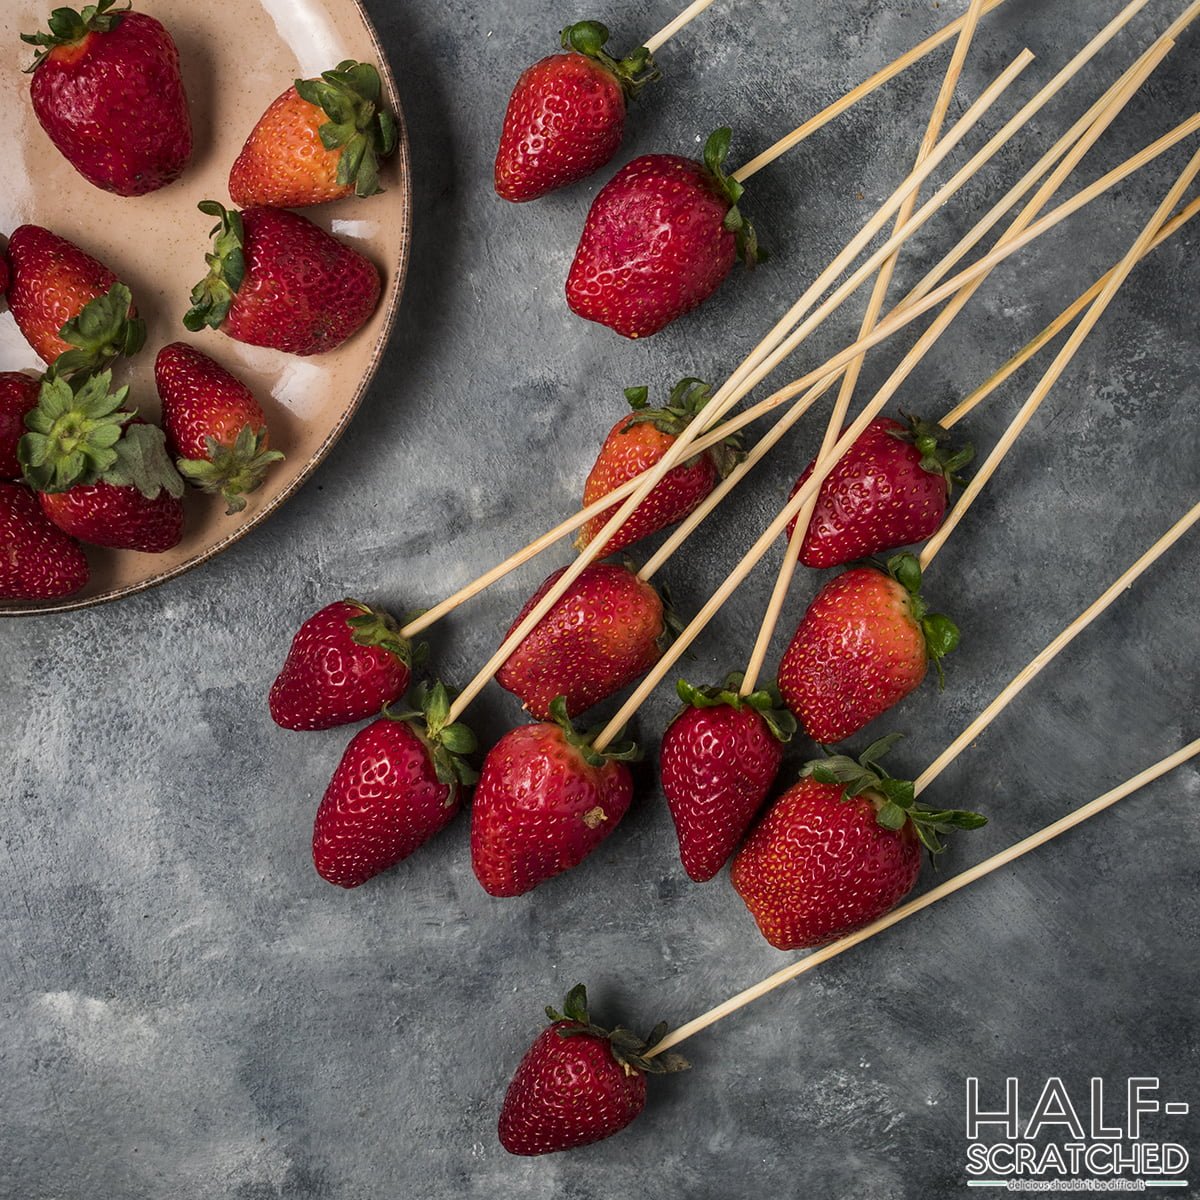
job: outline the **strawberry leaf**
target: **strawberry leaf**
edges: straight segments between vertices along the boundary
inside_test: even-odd
[[[25,70],[25,74],[34,71],[51,50],[58,46],[75,44],[91,33],[107,33],[115,29],[124,14],[129,11],[129,4],[119,10],[114,8],[115,0],[97,0],[96,4],[85,6],[81,12],[64,7],[53,10],[48,20],[49,33],[20,34],[21,41],[39,47],[33,63]]]
[[[281,452],[266,448],[267,432],[265,428],[256,431],[249,424],[240,430],[233,443],[219,442],[210,436],[205,438],[207,457],[203,459],[178,459],[176,465],[185,478],[205,492],[220,494],[226,502],[226,514],[231,515],[244,509],[246,505],[245,495],[257,489],[261,484],[266,472],[273,463],[284,460]]]
[[[560,44],[564,50],[574,51],[592,59],[610,72],[621,86],[627,100],[636,98],[644,86],[661,78],[661,73],[650,52],[645,46],[637,47],[622,59],[615,59],[603,49],[610,36],[608,28],[599,21],[584,20],[567,27],[560,32]]]
[[[235,210],[228,210],[217,201],[205,200],[196,206],[204,214],[217,217],[219,222],[212,230],[210,236],[215,235],[213,251],[204,257],[210,271],[192,290],[190,296],[192,304],[183,317],[183,325],[193,333],[207,326],[216,329],[220,327],[245,279],[244,226],[241,214]]]

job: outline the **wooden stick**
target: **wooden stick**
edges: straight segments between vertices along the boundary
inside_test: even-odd
[[[995,472],[1022,432],[1063,374],[1141,258],[1147,253],[1157,234],[1200,171],[1200,150],[1189,162],[1138,237],[1111,274],[1102,290],[984,462],[977,470],[941,526],[925,545],[919,558],[923,572],[929,566]]]
[[[861,83],[734,172],[731,178],[744,181],[827,124],[838,116],[961,32],[967,20],[965,14],[946,26]],[[985,0],[983,12],[990,12],[1005,0]]]
[[[1036,656],[997,696],[988,706],[916,780],[913,787],[919,796],[937,777],[1020,693],[1071,641],[1098,617],[1152,565],[1200,520],[1200,503],[1198,503],[1161,537],[1094,602]]]
[[[789,539],[770,599],[743,676],[739,694],[747,697],[755,690],[799,560],[800,552],[818,500],[815,496],[800,512],[792,535]],[[983,0],[970,0],[964,22],[917,153],[914,169],[921,166],[937,142],[982,12]],[[817,462],[827,455],[836,441],[850,405],[865,358],[863,354],[848,364],[817,455]],[[866,337],[878,322],[900,253],[899,248],[881,264],[860,329],[860,339]],[[893,234],[902,229],[915,210],[919,193],[913,192],[897,212]]]
[[[646,1058],[662,1053],[771,991],[862,943],[1053,840],[1160,778],[1200,754],[1200,739],[1197,739],[1116,787],[1038,831],[935,887],[859,930],[815,951],[669,1033],[647,1052]]]
[[[708,403],[703,415],[685,428],[662,458],[640,478],[639,485],[602,529],[512,632],[452,703],[448,722],[456,721],[529,633],[554,606],[662,478],[679,462],[689,456],[691,446],[708,425],[715,424],[736,401],[737,397],[728,381]],[[954,146],[984,114],[1032,60],[1032,55],[1025,50],[985,91],[942,141],[921,170],[907,179],[864,228],[877,227],[865,238],[864,245],[897,209],[907,195],[917,188]],[[833,280],[846,266],[846,248],[822,274],[813,299]],[[816,289],[815,283],[807,295]]]
[[[939,420],[944,428],[951,428],[967,416],[1046,346],[1098,297],[1116,269],[1115,265],[1061,313],[988,379]],[[1147,255],[1160,246],[1200,212],[1200,198],[1191,202],[1162,227],[1146,252]]]
[[[712,4],[715,0],[694,0],[657,33],[643,43],[644,47],[653,54],[672,37],[703,12]]]

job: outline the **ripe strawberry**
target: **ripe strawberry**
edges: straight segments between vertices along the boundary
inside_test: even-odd
[[[191,157],[192,133],[177,49],[164,25],[146,14],[111,9],[116,0],[100,0],[80,13],[68,8],[54,9],[49,18],[49,32],[22,36],[23,42],[40,47],[32,67],[31,93],[35,114],[51,141],[81,175],[98,188],[124,196],[140,196],[175,181]]]
[[[938,833],[951,829],[976,829],[987,822],[979,813],[931,810],[915,803],[912,783],[891,778],[878,762],[899,736],[894,734],[871,745],[858,761],[841,755],[806,764],[800,781],[778,799],[734,858],[730,879],[769,943],[780,950],[814,947],[851,933],[886,913],[912,889],[919,873],[921,844],[936,855],[942,848]]]
[[[917,558],[905,553],[888,560],[886,572],[873,566],[856,567],[835,577],[823,587],[809,607],[780,663],[779,684],[784,700],[813,741],[828,745],[845,739],[895,705],[922,683],[931,660],[942,680],[942,657],[957,648],[960,630],[945,615],[929,613],[920,593],[921,571]]]
[[[630,743],[595,752],[588,737],[574,731],[561,696],[550,707],[555,722],[521,726],[505,734],[486,756],[472,805],[471,852],[475,875],[488,894],[499,897],[518,896],[560,873],[575,866],[611,834],[625,814],[632,799],[632,779],[626,763],[638,755]]]
[[[25,430],[24,418],[37,404],[41,383],[39,378],[20,372],[2,372],[0,376],[0,479],[20,479],[22,472],[17,456],[17,445]]]
[[[103,546],[157,553],[174,547],[182,536],[183,510],[179,499],[185,486],[166,453],[164,436],[160,428],[141,421],[133,411],[123,408],[128,392],[127,386],[110,395],[111,370],[95,375],[81,375],[73,383],[52,372],[45,377],[36,407],[26,417],[27,432],[18,443],[18,455],[27,482],[38,491],[43,512],[60,528],[80,540]]]
[[[688,1068],[683,1057],[669,1052],[649,1058],[644,1056],[667,1033],[665,1023],[658,1026],[643,1040],[620,1026],[610,1031],[593,1023],[588,1012],[586,990],[580,983],[567,994],[561,1014],[548,1006],[546,1012],[552,1024],[539,1035],[520,1063],[506,1093],[500,1113],[498,1129],[500,1142],[510,1154],[532,1156],[580,1147],[610,1137],[630,1124],[644,1109],[646,1094],[645,1073],[667,1073]]]
[[[141,348],[145,337],[145,323],[137,319],[129,289],[118,282],[113,272],[71,242],[40,226],[22,225],[11,234],[8,251],[12,275],[8,295],[9,308],[23,335],[40,357],[60,374],[103,370],[118,354],[131,355]]]
[[[611,429],[584,486],[583,504],[585,508],[654,465],[665,455],[677,438],[700,413],[711,397],[711,386],[695,378],[685,378],[676,385],[665,408],[648,409],[648,388],[642,387],[624,389],[635,415],[622,417]],[[740,451],[735,437],[697,454],[667,473],[606,545],[602,555],[610,555],[681,520],[691,513],[740,459]],[[581,551],[594,539],[617,511],[617,505],[590,519],[582,528],[574,544]]]
[[[354,888],[406,858],[449,823],[460,810],[463,786],[477,777],[461,756],[475,750],[475,737],[464,724],[445,724],[451,698],[441,683],[418,689],[415,711],[397,714],[389,711],[356,734],[347,747],[324,794],[315,819],[312,846],[314,867],[324,880],[345,888]]]
[[[412,666],[424,650],[401,636],[398,624],[390,614],[349,598],[329,604],[307,619],[296,633],[283,666],[270,691],[269,704],[272,719],[283,728],[295,730],[321,730],[375,716],[383,707],[400,699],[408,689]]]
[[[29,601],[55,599],[71,595],[85,586],[89,577],[88,562],[78,544],[46,519],[33,493],[19,484],[0,482],[0,599]]]
[[[591,175],[614,156],[623,138],[627,100],[635,98],[642,87],[660,75],[648,50],[640,46],[622,61],[613,58],[603,50],[610,33],[601,22],[582,21],[565,28],[559,36],[564,53],[547,56],[522,73],[508,103],[494,169],[495,191],[504,199],[516,202],[532,200]]]
[[[183,343],[173,343],[160,349],[155,361],[155,381],[162,405],[162,421],[169,449],[184,477],[205,491],[222,494],[229,514],[245,509],[245,494],[258,488],[269,466],[285,456],[269,447],[265,413],[248,387],[209,357]]]
[[[237,206],[303,207],[354,195],[366,197],[382,191],[378,184],[378,161],[393,153],[398,142],[395,116],[382,105],[382,83],[375,66],[347,59],[317,79],[298,79],[271,104],[255,126],[233,166],[229,181],[229,195]]]
[[[663,737],[660,755],[661,782],[676,829],[683,866],[690,879],[700,883],[713,878],[737,848],[774,783],[781,764],[786,743],[795,731],[795,722],[773,685],[742,697],[738,692],[743,677],[737,673],[728,676],[723,687],[696,688],[681,679],[676,690],[686,706],[673,720]]]
[[[761,258],[754,232],[736,207],[744,189],[722,170],[732,136],[728,128],[715,131],[705,144],[704,163],[673,155],[646,155],[629,162],[596,194],[565,284],[568,305],[577,315],[604,325],[629,338],[650,336],[703,302],[719,286],[740,254],[751,265]]]
[[[594,563],[587,566],[559,601],[524,639],[495,676],[499,685],[517,696],[530,713],[543,721],[549,717],[555,696],[564,696],[568,715],[574,717],[643,675],[658,661],[669,638],[667,613],[659,593],[624,564]],[[565,571],[563,567],[548,577],[525,605],[508,631],[510,635]]]
[[[254,207],[243,212],[229,211],[215,201],[202,201],[199,210],[218,219],[214,252],[205,258],[210,268],[208,276],[194,287],[191,294],[192,306],[182,320],[193,333],[206,326],[221,330],[236,340],[305,356],[334,350],[359,330],[374,311],[382,288],[379,273],[370,261],[299,214],[281,209]]]
[[[800,561],[808,567],[822,568],[840,565],[869,555],[922,541],[937,531],[944,517],[947,501],[958,472],[970,462],[974,451],[969,445],[957,450],[950,446],[950,434],[940,426],[909,417],[904,424],[888,417],[873,420],[822,483],[812,518],[802,546]],[[794,496],[813,471],[811,462],[792,490]],[[787,528],[789,539],[796,521]]]

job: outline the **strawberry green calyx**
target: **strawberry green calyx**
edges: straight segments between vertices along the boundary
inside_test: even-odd
[[[703,152],[703,161],[714,181],[729,200],[730,206],[724,220],[724,228],[736,236],[738,254],[749,268],[765,260],[768,254],[759,247],[754,226],[741,214],[738,204],[745,191],[744,186],[725,172],[724,165],[732,141],[732,130],[727,126],[714,131],[706,141]]]
[[[563,29],[559,35],[563,50],[574,51],[594,60],[606,68],[619,82],[627,99],[635,99],[645,85],[661,78],[661,73],[650,52],[645,46],[637,47],[621,60],[612,57],[603,48],[610,35],[608,28],[600,22],[584,20]]]
[[[19,35],[24,43],[41,48],[35,54],[34,62],[24,72],[31,73],[55,47],[76,44],[93,32],[104,33],[111,32],[129,9],[129,4],[119,9],[114,8],[115,0],[98,0],[97,4],[85,6],[81,12],[65,7],[53,10],[48,20],[49,32]]]
[[[678,695],[685,705],[696,708],[710,708],[725,705],[740,711],[748,707],[759,713],[772,735],[781,743],[787,744],[796,733],[797,721],[785,705],[777,685],[773,682],[743,697],[739,691],[744,676],[742,672],[731,672],[720,686],[697,687],[682,679],[678,681],[676,689]]]
[[[925,471],[945,478],[948,495],[952,493],[955,484],[961,485],[964,481],[958,473],[974,459],[974,447],[968,443],[956,448],[950,431],[938,423],[926,421],[914,415],[901,413],[908,428],[889,430],[889,436],[913,445],[921,454],[920,468]]]
[[[649,423],[662,433],[674,437],[679,436],[703,410],[713,395],[712,385],[696,377],[684,377],[672,388],[665,406],[658,408],[649,408],[649,389],[644,386],[625,388],[624,394],[634,412],[622,429],[623,433],[642,423]],[[721,478],[725,478],[745,456],[739,435],[733,434],[704,452],[712,458]],[[694,455],[683,464],[690,467],[697,461],[700,455]]]
[[[620,1026],[610,1030],[594,1023],[590,1016],[585,985],[577,984],[566,995],[561,1012],[548,1005],[545,1011],[551,1023],[569,1022],[571,1026],[558,1029],[559,1036],[564,1038],[585,1035],[609,1040],[612,1056],[630,1074],[636,1072],[662,1074],[688,1069],[690,1065],[680,1054],[669,1052],[647,1058],[647,1053],[664,1037],[668,1029],[667,1022],[659,1023],[645,1039]]]
[[[893,778],[879,762],[903,735],[896,733],[885,736],[869,746],[857,759],[844,755],[833,755],[807,763],[800,772],[801,777],[810,777],[819,783],[843,785],[843,800],[863,795],[875,802],[877,823],[886,830],[899,831],[910,823],[916,836],[931,854],[940,853],[944,847],[938,835],[955,829],[972,830],[987,824],[987,818],[981,814],[960,810],[935,810],[916,803],[913,782]]]
[[[127,286],[119,282],[113,284],[107,293],[90,301],[77,316],[64,324],[59,332],[59,337],[73,347],[58,356],[47,374],[63,377],[73,376],[85,372],[94,374],[105,369],[119,356],[129,357],[137,353],[145,343],[146,329],[143,319],[130,316],[132,294]]]
[[[240,511],[246,507],[245,495],[257,489],[261,484],[267,470],[273,463],[283,460],[284,454],[266,447],[267,432],[265,428],[256,431],[248,425],[242,428],[232,444],[218,441],[211,437],[204,438],[209,457],[202,459],[179,459],[176,463],[181,475],[206,492],[221,494],[226,503],[228,516]]]
[[[904,588],[908,594],[913,618],[920,627],[925,640],[927,656],[934,666],[938,676],[940,689],[946,686],[942,658],[957,649],[960,643],[960,630],[950,618],[940,613],[930,613],[921,594],[922,573],[919,560],[909,552],[891,556],[881,569]]]
[[[558,696],[550,703],[549,710],[552,721],[562,729],[567,742],[578,750],[589,765],[600,767],[609,761],[634,762],[641,760],[642,752],[634,742],[623,738],[624,730],[603,750],[596,750],[593,743],[600,731],[600,726],[581,734],[575,727],[568,713],[565,696]]]
[[[215,237],[213,251],[204,257],[210,273],[193,288],[190,295],[192,306],[183,316],[183,325],[194,333],[205,327],[219,328],[245,278],[244,227],[241,215],[237,210],[228,210],[218,202],[205,199],[196,206],[204,214],[218,218],[218,223],[209,233]]]
[[[466,759],[477,750],[477,740],[472,730],[461,722],[447,723],[453,693],[442,683],[435,681],[419,684],[411,694],[413,708],[396,712],[385,706],[382,714],[388,719],[408,723],[427,744],[438,779],[451,788],[446,801],[447,806],[456,803],[461,787],[475,784],[479,774]],[[387,616],[368,609],[364,615],[371,619]],[[360,633],[372,627],[363,623],[355,629],[355,641]],[[379,644],[391,649],[387,642],[362,644]],[[356,618],[347,622],[353,626]],[[415,654],[420,657],[420,647]]]
[[[373,65],[346,59],[316,79],[296,79],[293,84],[301,98],[321,109],[330,119],[317,130],[326,150],[341,150],[336,182],[343,187],[353,185],[356,196],[367,197],[383,191],[378,182],[380,161],[393,153],[399,143],[395,116],[383,105],[381,76]]]
[[[48,374],[43,381],[37,406],[25,416],[28,431],[18,443],[18,456],[27,483],[36,490],[49,493],[63,492],[75,486],[105,482],[116,486],[134,486],[150,500],[164,490],[178,499],[185,487],[166,450],[164,433],[156,426],[133,420],[137,412],[123,408],[129,390],[125,386],[110,394],[111,370],[95,376],[86,376],[74,382]]]

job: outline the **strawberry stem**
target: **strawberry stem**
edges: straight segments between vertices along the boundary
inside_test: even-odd
[[[548,1005],[544,1011],[552,1023],[570,1022],[571,1027],[558,1029],[559,1036],[564,1038],[586,1035],[609,1040],[612,1056],[621,1065],[644,1073],[663,1074],[687,1069],[690,1065],[681,1055],[668,1053],[649,1058],[645,1055],[665,1036],[668,1027],[665,1022],[658,1024],[646,1038],[641,1038],[624,1027],[618,1026],[610,1030],[593,1022],[589,1013],[586,988],[584,984],[576,984],[567,994],[561,1012]]]
[[[584,20],[567,27],[560,32],[560,44],[564,50],[574,51],[592,59],[607,69],[620,83],[627,99],[635,99],[645,85],[661,78],[661,73],[649,50],[643,46],[637,47],[621,60],[613,58],[603,48],[610,36],[608,28],[599,21]]]

